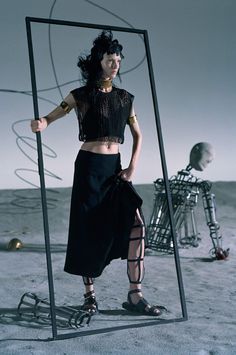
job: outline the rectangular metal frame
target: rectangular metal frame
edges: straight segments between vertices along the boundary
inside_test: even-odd
[[[107,30],[131,33],[143,35],[146,52],[149,74],[154,109],[159,148],[164,182],[165,186],[171,230],[173,237],[174,254],[176,271],[178,283],[180,300],[182,313],[182,318],[177,318],[165,320],[151,320],[148,322],[141,322],[138,324],[131,324],[123,326],[119,326],[85,331],[80,332],[76,331],[64,334],[58,334],[56,319],[54,287],[51,254],[47,204],[44,171],[41,136],[40,132],[36,133],[38,156],[38,167],[40,180],[42,208],[46,254],[47,270],[49,293],[50,308],[52,324],[52,340],[64,339],[88,335],[106,333],[111,331],[157,325],[185,321],[188,319],[181,269],[177,243],[177,239],[174,226],[173,211],[165,156],[158,105],[150,49],[147,30],[95,24],[67,21],[63,20],[49,19],[30,17],[25,17],[28,46],[30,68],[34,115],[35,119],[38,119],[39,115],[37,91],[33,47],[31,27],[31,23],[38,23],[78,27],[102,30]]]

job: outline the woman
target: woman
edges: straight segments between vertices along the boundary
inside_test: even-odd
[[[119,89],[112,84],[112,80],[119,74],[120,64],[123,57],[121,44],[113,38],[111,31],[104,31],[94,40],[90,55],[86,57],[80,57],[78,63],[85,85],[70,92],[58,107],[46,116],[32,121],[31,126],[33,132],[43,131],[49,124],[62,117],[72,109],[76,110],[79,126],[79,140],[83,141],[75,163],[75,168],[71,202],[69,235],[65,267],[66,272],[82,276],[85,287],[85,300],[82,308],[94,314],[98,308],[94,289],[93,278],[100,275],[105,267],[112,260],[119,257],[127,259],[127,270],[130,286],[127,302],[122,305],[127,310],[155,316],[160,316],[162,307],[150,305],[142,296],[141,285],[144,274],[144,225],[140,207],[140,200],[132,186],[131,182],[138,160],[141,147],[142,137],[135,113],[133,102],[133,95],[122,89]],[[121,169],[119,147],[124,142],[124,132],[126,124],[128,124],[133,138],[133,147],[129,166],[125,169]]]

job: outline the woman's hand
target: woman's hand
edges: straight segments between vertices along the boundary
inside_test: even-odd
[[[130,167],[127,168],[123,170],[118,174],[123,180],[127,181],[131,181],[132,180],[133,172],[134,174],[134,169]]]
[[[31,120],[31,129],[33,133],[40,132],[44,130],[46,127],[47,129],[48,124],[47,119],[43,117],[38,120]]]

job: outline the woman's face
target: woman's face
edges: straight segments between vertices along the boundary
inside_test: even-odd
[[[103,79],[107,80],[108,79],[114,79],[116,76],[120,67],[121,59],[120,55],[115,54],[109,54],[105,53],[101,62],[101,66],[103,71],[103,76],[102,74]]]

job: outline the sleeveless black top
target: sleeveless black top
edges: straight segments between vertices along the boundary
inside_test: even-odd
[[[125,90],[114,87],[113,86],[111,92],[107,93],[102,92],[95,88],[89,88],[84,86],[71,91],[72,94],[76,102],[76,110],[79,126],[79,141],[110,141],[120,143],[124,143],[124,135],[125,127],[128,122],[134,96]]]

